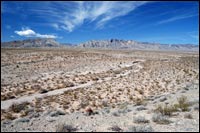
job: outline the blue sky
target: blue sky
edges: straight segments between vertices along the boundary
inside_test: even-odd
[[[133,1],[119,2],[110,1],[100,2],[52,2],[45,1],[39,2],[35,1],[31,2],[23,2],[5,1],[1,3],[1,41],[19,40],[38,37],[45,38],[54,38],[58,41],[64,43],[79,43],[91,40],[102,40],[114,38],[128,40],[133,40],[147,42],[155,42],[167,44],[187,44],[185,43],[199,44],[199,2],[152,2]]]

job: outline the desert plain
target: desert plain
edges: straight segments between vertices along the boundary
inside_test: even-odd
[[[31,132],[37,131],[52,132],[56,131],[61,132],[73,131],[78,132],[84,131],[93,132],[102,131],[106,132],[110,131],[121,132],[154,132],[158,131],[163,132],[175,132],[179,131],[188,132],[199,132],[199,52],[184,52],[125,50],[94,49],[78,48],[1,48],[1,131],[4,132],[26,131]]]

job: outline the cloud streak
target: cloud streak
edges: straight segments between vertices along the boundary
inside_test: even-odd
[[[135,9],[140,6],[146,3],[147,2],[112,2],[107,1],[103,2],[77,2],[77,10],[71,12],[62,20],[64,24],[65,25],[61,27],[71,32],[77,27],[83,24],[84,22],[84,21],[88,20],[91,22],[96,22],[96,26],[97,28],[101,28],[104,25],[109,21],[113,20],[115,18],[123,16],[127,14]]]
[[[199,14],[186,14],[182,15],[176,16],[163,20],[162,20],[156,23],[158,24],[162,24],[171,22],[183,19],[185,19],[196,16]]]
[[[53,27],[58,30],[59,29],[68,30],[66,31],[71,32],[74,30],[87,22],[94,22],[96,28],[100,28],[106,24],[107,22],[111,21],[116,18],[127,15],[129,13],[139,7],[145,4],[147,2],[141,1],[142,2],[137,1],[133,2],[133,1],[124,2],[120,1],[116,2],[108,1],[97,1],[95,2],[50,2],[34,3],[30,3],[26,2],[18,4],[18,6],[22,5],[26,6],[26,9],[22,9],[24,10],[30,15],[34,15],[34,17],[40,17]]]
[[[20,31],[16,31],[14,32],[20,36],[27,37],[32,37],[47,38],[57,38],[57,36],[53,35],[43,34],[37,33],[34,31],[28,28],[22,28],[22,30]]]

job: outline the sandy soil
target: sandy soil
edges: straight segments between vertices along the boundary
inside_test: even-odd
[[[174,131],[190,131],[195,132],[199,131],[199,54],[196,53],[145,51],[113,50],[83,49],[65,48],[67,49],[1,49],[1,131],[102,131]]]

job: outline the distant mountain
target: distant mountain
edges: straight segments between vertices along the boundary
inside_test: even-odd
[[[70,47],[89,48],[100,48],[119,49],[123,49],[142,50],[159,50],[178,51],[199,51],[199,45],[187,44],[165,44],[155,43],[145,42],[141,42],[130,40],[121,40],[117,39],[103,40],[93,40],[83,43],[79,44],[61,43],[63,44],[58,43],[55,39],[49,38],[39,38],[35,39],[30,39],[18,41],[5,42],[1,43],[1,47],[18,47],[22,48],[31,47]]]
[[[71,47],[76,47],[77,45],[78,44],[66,43],[60,43],[61,45]]]
[[[165,44],[155,43],[145,42],[141,42],[130,40],[123,40],[115,39],[111,39],[109,40],[97,40],[99,41],[94,40],[79,44],[79,47],[90,48],[103,48],[120,49],[127,49],[144,50],[175,50],[180,51],[178,50],[185,51],[199,51],[199,45],[187,44]]]
[[[5,42],[1,43],[1,47],[23,47],[21,48],[30,47],[59,47],[60,45],[55,39],[49,38],[38,38],[36,39],[19,40],[17,41]]]

